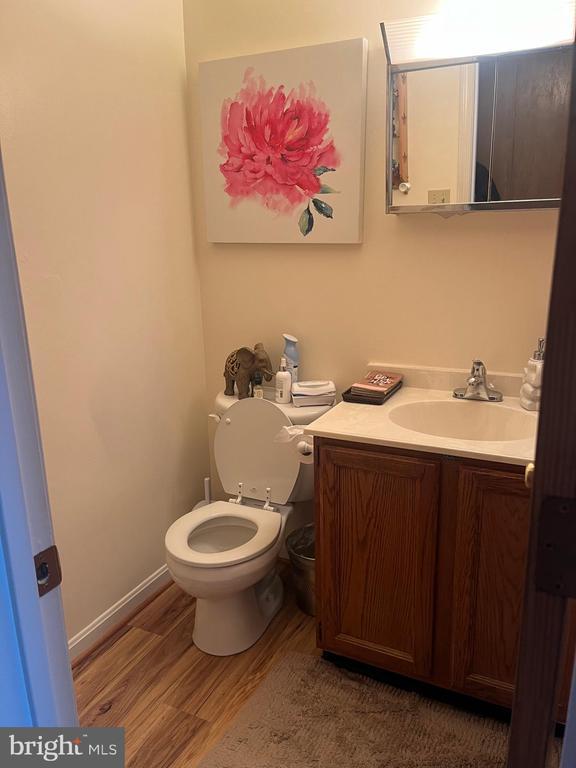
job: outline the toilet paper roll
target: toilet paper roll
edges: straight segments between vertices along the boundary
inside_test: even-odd
[[[306,435],[302,427],[292,426],[284,426],[274,438],[274,442],[283,443],[291,443],[299,454],[300,462],[308,464],[313,463],[313,436]]]

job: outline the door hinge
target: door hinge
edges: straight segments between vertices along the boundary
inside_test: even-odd
[[[35,555],[34,559],[35,569],[39,595],[41,597],[61,584],[62,579],[62,575],[57,547],[54,545]]]
[[[576,531],[576,498],[547,497],[542,502],[538,534],[535,580],[536,589],[555,595],[569,598],[576,597],[576,558],[575,553]]]

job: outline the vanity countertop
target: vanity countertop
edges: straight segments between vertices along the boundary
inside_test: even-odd
[[[503,463],[524,465],[534,460],[538,413],[524,411],[517,398],[505,396],[502,403],[456,400],[449,391],[404,387],[382,406],[365,405],[341,402],[305,428],[306,433],[314,436],[485,460]],[[501,439],[494,439],[495,435],[502,435]]]

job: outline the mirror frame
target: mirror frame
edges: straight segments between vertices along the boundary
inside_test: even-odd
[[[392,165],[393,153],[393,122],[392,118],[393,102],[393,79],[396,74],[455,66],[465,64],[471,64],[541,51],[563,50],[574,46],[560,45],[528,50],[442,60],[438,59],[404,64],[393,64],[391,60],[384,21],[380,25],[386,53],[387,65],[386,128],[386,214],[434,213],[443,216],[461,215],[477,211],[498,211],[548,209],[558,209],[561,204],[561,198],[552,198],[460,203],[437,205],[424,204],[418,205],[393,205]]]

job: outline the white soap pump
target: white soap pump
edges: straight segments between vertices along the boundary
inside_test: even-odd
[[[276,374],[276,383],[275,398],[277,403],[284,404],[290,403],[291,399],[291,391],[292,377],[290,373],[287,369],[287,362],[285,357],[283,356],[280,363],[280,369]]]
[[[524,370],[523,382],[520,391],[520,404],[527,410],[535,411],[539,409],[540,405],[543,369],[545,353],[545,339],[541,336],[538,340],[538,347],[529,360],[527,366]]]

